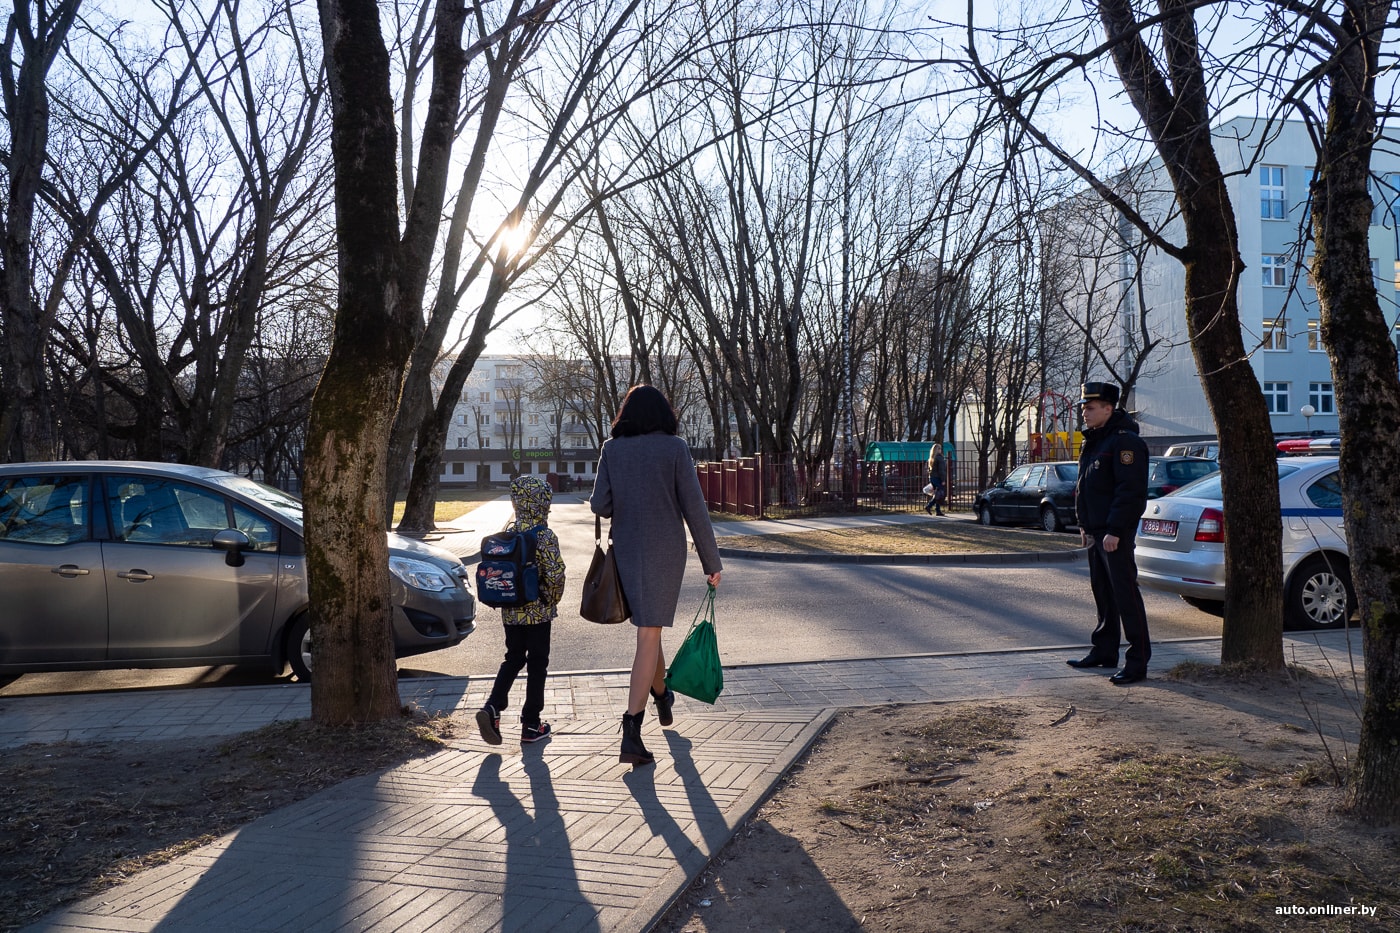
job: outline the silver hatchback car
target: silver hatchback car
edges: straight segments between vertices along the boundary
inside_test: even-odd
[[[0,675],[40,671],[267,663],[279,674],[288,662],[300,680],[311,677],[311,650],[301,502],[291,495],[243,477],[204,467],[144,462],[82,461],[0,465]],[[399,657],[456,646],[474,630],[475,604],[462,563],[447,551],[392,534],[389,538],[394,645]]]
[[[1336,457],[1280,458],[1277,468],[1283,522],[1284,622],[1288,628],[1341,627],[1356,609],[1343,518],[1338,462]],[[1223,544],[1225,531],[1220,474],[1216,473],[1149,502],[1138,526],[1136,557],[1141,585],[1180,595],[1189,603],[1207,611],[1219,612],[1224,601],[1225,579]]]

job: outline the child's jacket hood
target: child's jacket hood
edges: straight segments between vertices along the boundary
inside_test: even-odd
[[[520,528],[525,529],[546,523],[552,501],[552,491],[546,482],[536,476],[522,475],[512,480],[510,491],[514,512]]]

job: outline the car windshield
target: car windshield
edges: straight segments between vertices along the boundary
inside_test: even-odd
[[[231,475],[211,478],[211,482],[247,497],[282,516],[300,524],[303,520],[303,505],[299,499],[279,489],[244,477]]]
[[[1222,475],[1217,472],[1181,487],[1168,495],[1173,496],[1180,496],[1217,501],[1224,501],[1221,486]],[[1278,477],[1281,478],[1295,472],[1299,467],[1295,464],[1279,461],[1277,465]]]

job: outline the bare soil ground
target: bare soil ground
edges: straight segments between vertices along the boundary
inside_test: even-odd
[[[721,546],[791,554],[927,554],[1037,552],[1069,551],[1081,546],[1078,532],[1050,532],[1026,528],[984,527],[974,521],[949,517],[908,524],[854,527],[847,529],[763,535],[730,535],[718,539]]]
[[[1400,833],[1360,825],[1346,816],[1338,780],[1354,741],[1357,722],[1351,679],[1267,675],[1192,665],[1123,690],[1090,675],[1064,694],[1033,700],[883,708],[843,713],[822,740],[663,919],[661,933],[756,930],[1267,931],[1278,930],[1393,930],[1400,927]]]

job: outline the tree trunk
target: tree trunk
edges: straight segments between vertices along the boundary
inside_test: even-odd
[[[1360,612],[1366,683],[1360,740],[1347,789],[1348,806],[1357,817],[1371,823],[1392,824],[1400,819],[1400,683],[1400,525],[1400,489],[1394,482],[1392,465],[1400,458],[1400,372],[1370,268],[1369,231],[1372,203],[1367,187],[1376,123],[1374,88],[1379,48],[1391,4],[1385,2],[1349,3],[1352,16],[1336,24],[1346,37],[1330,66],[1327,123],[1312,190],[1312,218],[1316,246],[1312,265],[1321,311],[1321,333],[1332,363],[1342,442],[1340,464],[1345,519],[1352,574]]]
[[[1273,670],[1282,669],[1281,519],[1276,487],[1276,452],[1266,404],[1242,343],[1236,286],[1245,267],[1239,255],[1236,219],[1210,136],[1210,107],[1190,0],[1162,0],[1160,34],[1171,82],[1158,70],[1129,0],[1101,0],[1099,8],[1120,78],[1151,136],[1171,181],[1185,230],[1186,244],[1177,254],[1185,269],[1185,297],[1188,332],[1208,403],[1219,432],[1221,476],[1230,529],[1224,545],[1227,584],[1221,655],[1222,663],[1249,661]]]
[[[401,389],[401,373],[412,346],[412,328],[395,316],[400,309],[395,119],[389,89],[389,61],[379,28],[377,7],[369,0],[321,0],[319,7],[332,102],[332,137],[335,168],[339,281],[335,334],[330,355],[313,399],[306,456],[306,547],[312,618],[313,657],[312,716],[318,723],[339,724],[397,717],[400,705],[393,652],[387,544],[382,517],[386,498],[385,460],[391,425]]]
[[[323,723],[368,722],[400,715],[392,639],[387,541],[384,531],[387,450],[440,222],[466,56],[460,44],[465,13],[462,3],[444,0],[435,8],[433,85],[423,132],[419,176],[401,240],[398,219],[395,112],[390,91],[389,60],[373,0],[322,0],[318,3],[331,101],[339,280],[335,334],[327,364],[313,400],[306,456],[307,556],[315,669],[312,692],[312,718]]]
[[[50,112],[46,84],[48,72],[76,17],[80,0],[67,0],[31,11],[29,0],[15,0],[4,40],[4,109],[8,124],[8,180],[0,237],[0,328],[5,338],[0,344],[0,457],[16,460],[54,459],[57,455],[44,352],[51,323],[34,297],[32,240],[35,208],[46,162]],[[10,71],[18,61],[17,74]]]

